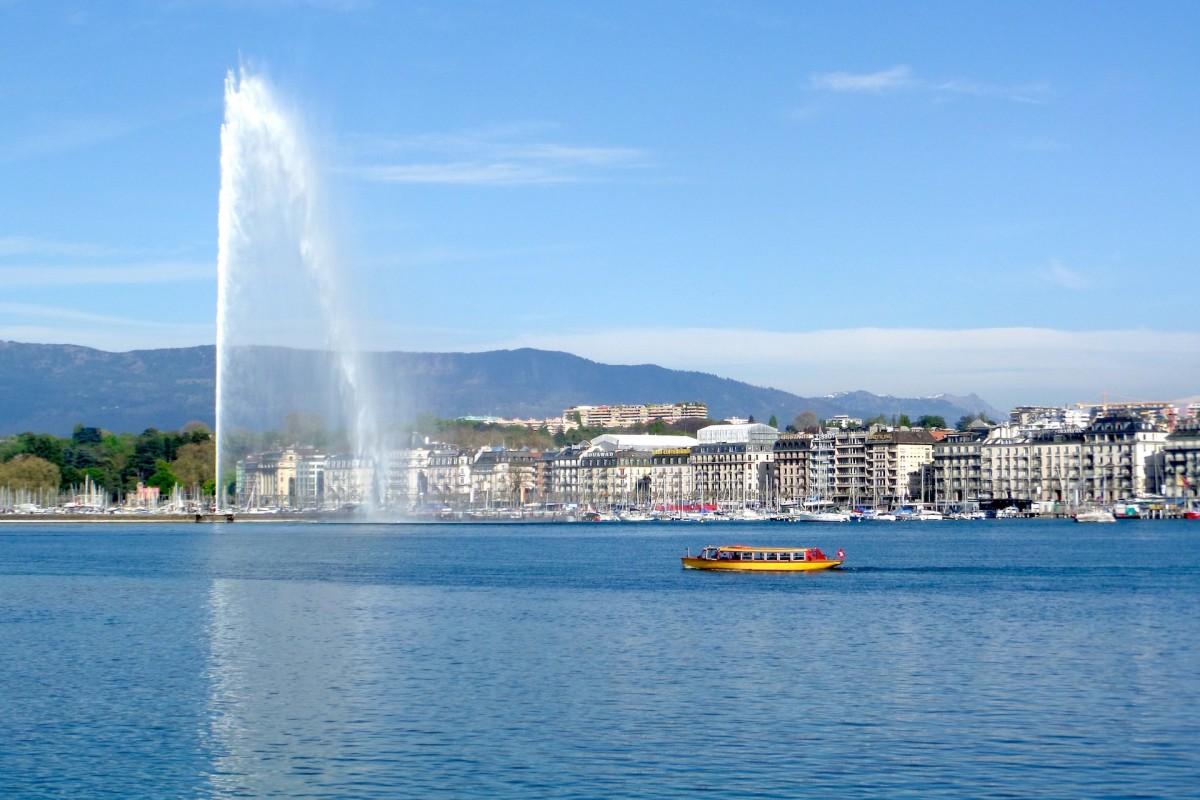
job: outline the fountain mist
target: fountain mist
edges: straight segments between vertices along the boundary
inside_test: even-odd
[[[371,383],[344,295],[346,281],[325,227],[316,170],[297,118],[284,107],[266,79],[243,70],[226,75],[224,120],[221,130],[221,177],[218,220],[216,371],[217,472],[223,488],[233,467],[232,440],[248,432],[283,428],[285,416],[303,413],[319,419],[332,430],[343,431],[352,456],[375,465],[365,501],[375,507],[383,499],[384,453]]]

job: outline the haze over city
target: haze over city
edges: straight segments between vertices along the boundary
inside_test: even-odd
[[[701,370],[810,395],[859,388],[884,393],[978,392],[999,406],[1094,399],[1174,399],[1195,393],[1200,373],[1194,237],[1198,198],[1195,7],[1162,5],[1131,13],[1116,6],[875,8],[812,9],[761,3],[618,3],[595,9],[582,6],[320,2],[77,4],[0,4],[0,94],[7,111],[0,123],[0,339],[76,343],[115,350],[212,343],[218,154],[224,74],[242,62],[265,74],[306,120],[328,192],[347,282],[374,349],[473,350],[522,346],[561,349],[599,360]],[[303,330],[280,335],[303,345]]]

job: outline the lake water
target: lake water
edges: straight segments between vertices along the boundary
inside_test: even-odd
[[[13,525],[0,527],[0,797],[478,797],[482,798],[723,797],[1200,797],[1200,522],[1132,522],[1098,527],[1046,520],[856,525],[251,525]],[[678,555],[714,542],[845,547],[850,568],[839,573],[734,575],[681,571]]]

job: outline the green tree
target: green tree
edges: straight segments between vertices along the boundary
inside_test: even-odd
[[[63,490],[68,490],[83,483],[83,479],[84,475],[83,471],[73,466],[67,465],[61,468],[60,473],[60,481],[59,488]]]
[[[215,473],[215,447],[212,441],[186,443],[178,448],[176,458],[170,465],[171,472],[178,477],[180,484],[187,487],[213,480]]]
[[[773,413],[769,418],[769,419],[767,424],[772,427],[778,428],[778,421],[776,416]]]
[[[30,432],[18,434],[17,439],[18,452],[32,455],[50,462],[58,466],[62,465],[63,447],[63,441],[54,436],[46,434],[37,434]]]
[[[145,481],[145,485],[159,488],[160,492],[164,495],[168,495],[179,481],[176,475],[171,471],[170,466],[165,460],[160,459],[156,463],[156,468],[153,474]]]
[[[102,439],[102,432],[99,428],[93,427],[86,427],[81,424],[77,424],[74,428],[72,436],[72,442],[78,445],[83,444],[99,444]]]
[[[0,485],[17,490],[57,489],[60,484],[60,471],[57,465],[39,456],[23,453],[0,465]]]
[[[944,417],[939,415],[923,415],[918,418],[917,425],[923,428],[946,428],[946,421]]]
[[[900,414],[899,416],[898,425],[901,427],[911,427],[912,425],[910,418],[907,414]]]

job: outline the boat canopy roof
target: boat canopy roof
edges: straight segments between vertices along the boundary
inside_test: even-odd
[[[796,546],[788,547],[762,547],[738,544],[740,545],[706,546],[706,549],[714,549],[724,552],[744,551],[757,552],[791,552],[795,551],[817,549],[814,547]]]

